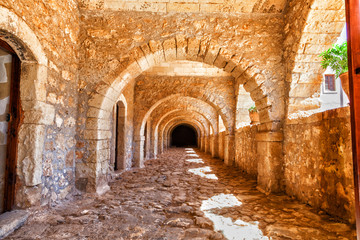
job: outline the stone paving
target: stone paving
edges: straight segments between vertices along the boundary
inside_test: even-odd
[[[101,196],[90,195],[78,196],[76,200],[48,209],[43,209],[32,210],[31,215],[25,225],[6,239],[146,239],[156,239],[161,240],[170,239],[228,239],[355,239],[355,232],[352,226],[339,222],[322,212],[319,212],[284,195],[266,195],[256,190],[256,181],[245,177],[241,172],[225,166],[221,160],[216,159],[192,149],[172,149],[161,155],[159,159],[147,161],[145,169],[134,169],[119,175],[115,181],[111,183],[111,190]]]

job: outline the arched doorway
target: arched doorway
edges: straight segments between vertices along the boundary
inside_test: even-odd
[[[175,127],[171,133],[171,146],[174,147],[197,147],[197,134],[195,129],[191,126],[187,124],[182,124],[176,127]]]
[[[5,42],[0,40],[0,199],[0,212],[10,211],[14,205],[15,199],[16,164],[17,154],[17,146],[18,130],[20,119],[20,100],[19,96],[20,72],[20,61],[14,50]]]

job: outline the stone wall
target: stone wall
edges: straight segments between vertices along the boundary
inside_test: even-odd
[[[257,131],[257,125],[249,125],[251,126],[246,126],[236,130],[235,137],[235,165],[240,169],[250,175],[257,177],[258,170],[258,166],[257,143],[255,138]]]
[[[76,133],[78,80],[78,56],[79,13],[76,1],[61,0],[57,1],[41,1],[35,0],[30,2],[25,0],[13,1],[4,0],[0,4],[0,8],[4,8],[19,19],[8,18],[10,28],[5,24],[4,30],[0,25],[0,38],[4,39],[12,46],[17,46],[28,43],[23,40],[34,33],[41,46],[31,45],[16,49],[21,59],[28,62],[22,62],[22,71],[20,91],[22,95],[21,99],[27,100],[21,102],[25,117],[25,123],[21,125],[20,130],[19,148],[17,194],[16,199],[17,205],[23,207],[31,205],[44,204],[64,199],[72,190],[74,186]],[[36,55],[43,50],[48,61],[43,63],[42,59],[37,59],[39,66],[33,67],[27,56],[32,54]],[[46,79],[38,87],[40,80],[35,78],[39,71],[40,77]],[[37,92],[37,102],[33,101],[32,91]],[[39,120],[37,114],[42,114],[45,120]],[[36,173],[30,173],[35,164]],[[28,180],[27,175],[32,176],[32,181]],[[29,132],[33,138],[28,140]],[[33,151],[38,151],[35,155],[31,155]],[[26,84],[24,78],[29,79]]]
[[[354,207],[353,174],[352,159],[350,118],[349,107],[346,107],[315,114],[310,116],[296,119],[287,120],[285,127],[284,154],[284,164],[286,193],[297,198],[306,203],[315,207],[320,208],[330,214],[341,218],[347,221],[354,222]]]

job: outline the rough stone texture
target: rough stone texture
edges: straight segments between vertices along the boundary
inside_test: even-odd
[[[309,117],[288,120],[285,129],[284,153],[285,169],[285,178],[286,192],[290,195],[295,196],[302,201],[323,210],[332,215],[337,216],[349,222],[354,222],[354,196],[351,142],[350,117],[349,107],[346,107],[315,114]]]
[[[351,219],[351,166],[342,163],[345,158],[335,150],[334,144],[325,144],[336,139],[325,130],[326,124],[335,124],[331,128],[341,140],[349,138],[348,132],[341,128],[335,131],[336,122],[346,120],[328,117],[318,122],[322,126],[324,136],[314,135],[320,142],[311,141],[320,151],[322,159],[336,159],[340,162],[316,165],[315,170],[305,164],[318,160],[304,148],[298,149],[309,141],[306,137],[294,136],[294,132],[302,133],[316,125],[311,116],[296,126],[294,120],[285,120],[293,111],[317,108],[315,99],[320,81],[318,53],[330,45],[337,36],[344,21],[343,2],[339,0],[269,1],[252,1],[188,0],[183,2],[162,0],[139,4],[134,1],[107,0],[53,1],[4,0],[0,4],[0,37],[13,47],[22,61],[20,87],[21,105],[24,112],[19,139],[18,180],[16,202],[18,207],[46,204],[52,205],[70,196],[75,187],[82,192],[96,192],[103,195],[109,188],[108,182],[118,174],[113,172],[114,154],[114,106],[120,100],[126,102],[126,130],[124,168],[150,166],[142,160],[154,158],[169,147],[171,130],[179,124],[188,123],[198,131],[200,149],[224,160],[224,164],[232,168],[237,166],[243,171],[257,177],[258,188],[266,193],[286,191],[297,198],[345,219]],[[168,225],[174,227],[187,227],[198,224],[205,228],[212,225],[201,216],[189,220],[181,217],[168,219]],[[257,108],[261,119],[258,125],[249,127],[248,108],[254,104]],[[283,237],[295,230],[282,226],[269,226],[268,232],[281,230]],[[312,195],[307,189],[324,189],[332,194],[324,195],[321,204],[319,196]],[[205,230],[190,229],[185,237],[208,236]],[[301,179],[293,178],[298,172],[298,166],[305,166]],[[224,183],[236,185],[236,176]],[[305,216],[290,215],[299,221]],[[68,222],[92,221],[87,218]],[[312,185],[301,193],[309,181]],[[173,186],[168,180],[163,187]],[[322,229],[313,233],[325,234]],[[311,178],[315,173],[322,178]],[[78,225],[77,235],[83,227]],[[301,158],[291,157],[301,153]],[[341,210],[335,212],[335,205]]]
[[[17,210],[15,211],[7,212],[1,215],[0,218],[0,238],[2,239],[12,233],[23,225],[29,216],[29,213],[26,211]]]
[[[235,165],[240,169],[252,176],[257,177],[258,169],[258,164],[257,143],[255,140],[255,136],[257,132],[257,125],[250,125],[252,126],[247,126],[237,130],[235,136],[236,140],[235,151]]]
[[[75,126],[77,111],[77,78],[79,14],[76,1],[62,1],[52,2],[32,1],[30,5],[25,1],[5,1],[0,4],[1,17],[0,22],[0,37],[10,44],[17,52],[22,62],[20,90],[22,100],[21,104],[24,111],[24,123],[21,127],[21,131],[26,134],[19,133],[19,146],[18,173],[19,178],[16,202],[18,206],[26,207],[31,203],[36,204],[52,202],[65,198],[74,186],[74,170]],[[26,140],[27,144],[28,152],[22,145]],[[31,198],[39,200],[28,202]]]
[[[39,210],[29,218],[24,226],[6,239],[62,239],[66,238],[113,239],[236,239],[242,238],[254,239],[354,239],[355,232],[350,225],[337,222],[331,217],[323,212],[319,212],[284,195],[266,195],[256,190],[256,181],[245,177],[237,170],[232,167],[227,167],[220,160],[212,158],[208,155],[189,149],[172,149],[155,160],[146,161],[144,169],[136,169],[123,173],[111,185],[111,190],[102,196],[87,195],[81,196],[74,202],[64,204],[55,208]]]
[[[131,0],[105,0],[101,1],[85,0],[80,0],[80,7],[86,9],[109,9],[114,10],[137,11],[142,11],[166,13],[177,12],[187,12],[210,13],[218,12],[229,13],[248,13],[252,12],[263,13],[280,13],[284,11],[286,4],[286,0],[273,1],[269,2],[255,1],[239,1],[233,2],[222,0],[170,0],[153,0],[149,1],[143,0],[139,1]]]
[[[319,109],[320,105],[318,100],[323,70],[320,64],[321,59],[318,55],[329,48],[335,43],[341,32],[345,23],[345,2],[341,0],[331,0],[327,1],[313,0],[293,0],[289,2],[285,16],[285,23],[284,57],[286,60],[286,65],[288,70],[286,80],[288,85],[289,95],[288,114],[303,110]]]

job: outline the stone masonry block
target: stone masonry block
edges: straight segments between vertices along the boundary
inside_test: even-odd
[[[197,61],[203,62],[205,57],[207,48],[209,43],[209,39],[205,38],[203,38],[200,43],[198,56],[197,57]]]
[[[142,71],[145,71],[150,67],[145,57],[144,52],[140,49],[142,48],[137,47],[137,48],[132,49],[130,55],[131,56],[136,60],[140,67]]]
[[[227,63],[231,58],[232,54],[228,52],[229,51],[223,48],[221,48],[217,57],[215,61],[214,62],[214,66],[215,66],[221,69],[225,67]]]
[[[176,59],[179,60],[185,60],[187,56],[186,52],[187,44],[187,40],[184,35],[177,35],[176,38]]]
[[[242,57],[241,55],[236,55],[232,57],[230,61],[228,61],[228,62],[224,69],[225,71],[231,73],[238,64],[241,61]]]
[[[165,62],[165,57],[163,47],[161,42],[159,41],[150,40],[149,42],[149,46],[152,53],[153,51],[154,57],[155,65],[159,65],[160,63]]]
[[[141,49],[144,53],[146,59],[150,67],[155,66],[153,65],[157,65],[155,63],[154,54],[152,53],[148,44],[144,44],[140,47]]]
[[[45,125],[29,124],[22,124],[19,131],[18,138],[19,143],[22,147],[18,149],[18,163],[17,174],[23,179],[26,186],[35,186],[41,184],[42,172],[43,149],[44,145],[45,135]]]
[[[165,57],[165,59],[167,62],[176,60],[176,42],[175,38],[170,38],[172,39],[168,39],[163,42],[163,46]]]
[[[200,46],[200,39],[195,37],[193,38],[189,38],[188,41],[188,47],[187,51],[188,57],[186,57],[190,60],[196,60],[199,52]]]
[[[213,64],[216,58],[217,57],[220,50],[220,45],[215,40],[211,40],[207,48],[206,55],[205,54],[204,62],[210,65],[214,65]]]

